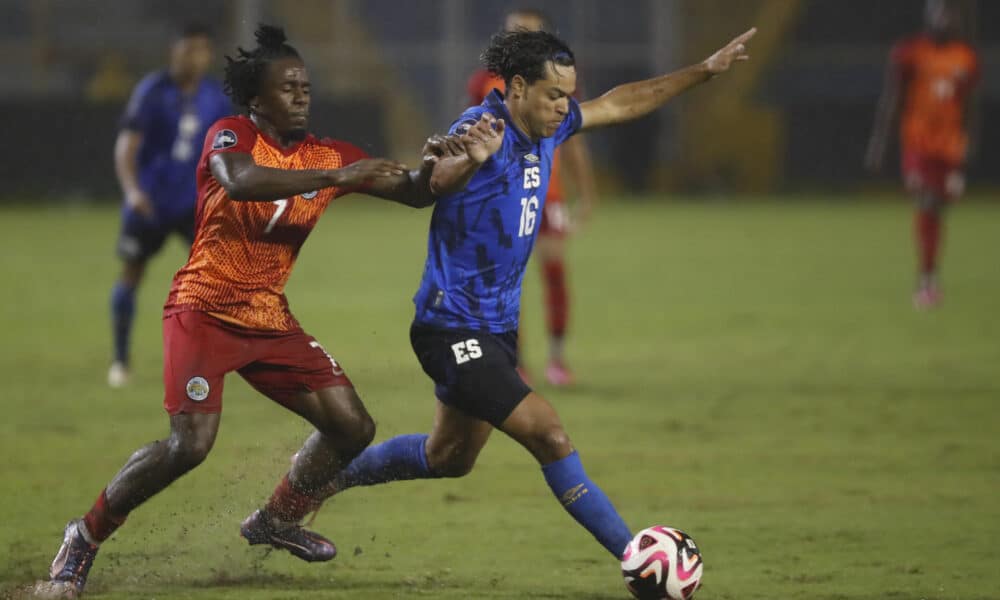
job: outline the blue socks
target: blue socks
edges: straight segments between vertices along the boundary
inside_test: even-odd
[[[584,527],[619,561],[632,537],[632,533],[602,490],[587,477],[578,454],[574,451],[569,456],[541,467],[546,481],[556,497],[567,511]],[[357,486],[370,486],[394,481],[433,478],[439,477],[428,467],[425,449],[428,436],[424,434],[411,434],[394,437],[380,444],[369,446],[335,477],[334,486],[338,492]]]
[[[135,309],[135,288],[117,282],[112,290],[111,301],[114,347],[114,360],[128,365],[130,336]]]
[[[569,456],[542,467],[543,474],[553,493],[570,515],[585,528],[619,561],[625,549],[632,538],[632,534],[604,492],[589,479],[584,470],[578,454],[575,450]]]
[[[334,486],[338,492],[356,486],[368,486],[395,481],[438,477],[430,471],[427,461],[425,447],[428,436],[424,434],[412,434],[398,436],[376,445],[369,446],[335,477]]]

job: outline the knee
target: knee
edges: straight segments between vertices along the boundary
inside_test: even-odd
[[[529,449],[540,463],[545,464],[564,458],[573,452],[573,448],[569,436],[559,424],[542,428],[533,433]]]
[[[375,422],[367,412],[362,412],[346,417],[340,417],[334,422],[324,424],[316,429],[338,450],[351,455],[358,454],[371,444],[375,436],[376,430]]]
[[[214,435],[196,435],[180,437],[176,436],[169,439],[168,454],[171,462],[175,469],[182,473],[192,470],[203,462],[210,452],[214,442]]]
[[[350,433],[347,437],[351,449],[359,453],[371,444],[374,439],[376,431],[376,426],[374,421],[369,414],[365,413],[355,419],[350,428]]]
[[[468,452],[453,446],[447,446],[443,448],[435,448],[428,444],[426,448],[428,465],[430,469],[436,476],[450,478],[462,477],[470,473],[474,467],[477,457],[475,453]]]

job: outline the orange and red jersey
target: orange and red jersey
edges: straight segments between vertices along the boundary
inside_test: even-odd
[[[901,75],[903,86],[903,107],[900,126],[901,145],[904,152],[916,153],[958,164],[964,162],[967,140],[964,121],[966,104],[970,94],[979,79],[979,63],[976,50],[966,42],[959,40],[938,42],[926,33],[898,42],[892,51],[891,60]]]
[[[366,153],[351,144],[308,136],[298,144],[285,149],[261,132],[249,117],[238,116],[220,119],[209,129],[197,171],[198,193],[195,237],[187,263],[176,273],[165,307],[165,315],[191,310],[206,312],[225,321],[247,328],[266,331],[287,331],[297,329],[298,323],[290,312],[284,290],[301,246],[331,201],[353,189],[327,188],[273,201],[237,201],[230,198],[209,170],[209,159],[216,153],[237,152],[250,154],[257,165],[282,169],[337,169],[367,157]]]
[[[473,106],[481,104],[488,95],[495,89],[505,92],[505,83],[503,79],[495,74],[485,69],[480,69],[472,74],[467,85],[467,92],[469,104]],[[564,192],[561,180],[560,157],[560,151],[558,148],[553,156],[552,173],[546,197],[546,202],[561,202],[564,198]]]

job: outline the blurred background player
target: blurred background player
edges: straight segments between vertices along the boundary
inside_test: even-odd
[[[111,304],[114,345],[114,358],[108,373],[108,384],[118,388],[128,382],[131,332],[136,302],[136,291],[142,279],[148,259],[160,250],[168,235],[176,231],[189,245],[193,239],[196,196],[196,168],[202,144],[209,126],[219,119],[232,113],[231,105],[220,84],[205,76],[213,63],[213,45],[210,31],[205,26],[189,24],[180,29],[170,48],[168,68],[148,74],[136,85],[122,120],[114,151],[115,171],[124,196],[121,230],[116,250],[123,261],[122,273],[112,289]]]
[[[945,0],[928,0],[925,11],[926,31],[899,42],[893,47],[866,159],[867,165],[873,171],[880,170],[884,162],[888,135],[898,115],[904,186],[916,199],[914,230],[918,259],[918,276],[913,301],[917,308],[929,308],[937,305],[942,299],[937,275],[943,213],[946,204],[960,195],[965,188],[964,169],[970,149],[976,147],[969,139],[977,134],[973,91],[979,79],[979,62],[977,52],[962,35],[961,16],[958,6]]]
[[[573,136],[557,149],[553,159],[552,176],[545,200],[545,206],[536,244],[536,254],[540,263],[545,302],[546,322],[549,338],[549,352],[545,375],[550,384],[558,386],[572,384],[575,378],[566,363],[564,347],[569,318],[570,300],[565,256],[566,252],[565,237],[576,227],[586,222],[596,201],[596,185],[594,180],[592,158],[586,143],[580,136]],[[554,32],[553,24],[546,14],[539,9],[521,8],[507,13],[504,20],[504,31],[526,30]],[[493,89],[506,90],[503,79],[485,69],[479,69],[470,77],[467,88],[469,105],[480,105]],[[571,216],[565,203],[563,175],[568,170],[568,180],[575,183],[578,201],[575,214]],[[523,363],[519,369],[523,377],[527,376]]]

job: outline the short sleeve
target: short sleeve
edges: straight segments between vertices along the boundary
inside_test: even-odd
[[[460,135],[464,133],[464,129],[478,122],[481,117],[487,110],[479,105],[468,109],[457,119],[451,125],[448,131],[448,135]]]
[[[142,133],[148,131],[152,122],[153,102],[155,95],[156,84],[158,79],[155,74],[146,77],[136,85],[120,121],[120,128],[135,131]]]
[[[203,151],[203,158],[207,160],[211,156],[218,153],[229,152],[251,153],[257,138],[257,132],[248,119],[240,117],[226,117],[215,122],[209,129],[206,135]]]
[[[557,130],[553,137],[556,145],[562,144],[570,137],[579,131],[582,125],[582,115],[578,101],[575,98],[569,97],[569,112]]]

